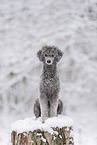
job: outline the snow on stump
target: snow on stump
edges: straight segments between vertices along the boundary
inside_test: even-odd
[[[49,118],[44,122],[46,123],[41,123],[41,118],[37,119],[37,120],[34,118],[28,118],[24,120],[19,120],[11,125],[11,139],[12,145],[74,145],[73,136],[73,122],[71,118],[66,116],[59,115],[58,117]]]

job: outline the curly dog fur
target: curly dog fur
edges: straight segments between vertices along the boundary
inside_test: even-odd
[[[51,46],[46,46],[48,45],[44,46],[43,45],[42,49],[38,51],[37,56],[39,59],[43,64],[43,71],[41,76],[40,89],[40,95],[39,99],[36,100],[34,106],[34,113],[37,118],[41,116],[42,118],[42,122],[46,122],[44,121],[49,117],[53,117],[58,115],[56,114],[61,114],[61,113],[63,109],[63,104],[61,100],[59,99],[58,101],[58,94],[60,89],[60,85],[59,78],[57,70],[57,62],[59,62],[62,57],[63,53],[62,51],[57,48],[59,47]]]

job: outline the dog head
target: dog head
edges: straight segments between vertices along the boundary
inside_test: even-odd
[[[43,62],[48,65],[51,65],[55,62],[59,62],[63,55],[63,52],[62,51],[57,48],[59,47],[51,46],[46,46],[48,45],[44,46],[43,45],[42,49],[38,51],[37,56],[41,62]]]

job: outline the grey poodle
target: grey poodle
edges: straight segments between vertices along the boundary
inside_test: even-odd
[[[58,101],[58,94],[60,89],[60,85],[59,78],[57,70],[57,62],[59,62],[62,57],[63,53],[62,51],[58,49],[58,47],[53,46],[49,46],[45,45],[47,46],[43,46],[41,50],[38,51],[37,55],[40,61],[43,62],[43,71],[41,76],[40,89],[40,95],[39,99],[36,100],[34,106],[34,113],[36,117],[37,118],[41,116],[42,118],[42,122],[46,122],[44,121],[49,117],[53,117],[58,115],[56,114],[61,114],[61,113],[63,109],[63,104],[61,100],[59,99]]]

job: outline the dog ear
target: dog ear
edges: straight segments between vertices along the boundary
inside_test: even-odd
[[[42,50],[39,50],[37,53],[37,57],[38,57],[40,61],[43,61],[43,57]]]
[[[57,52],[56,61],[59,62],[63,55],[63,52],[61,50],[57,50]]]

